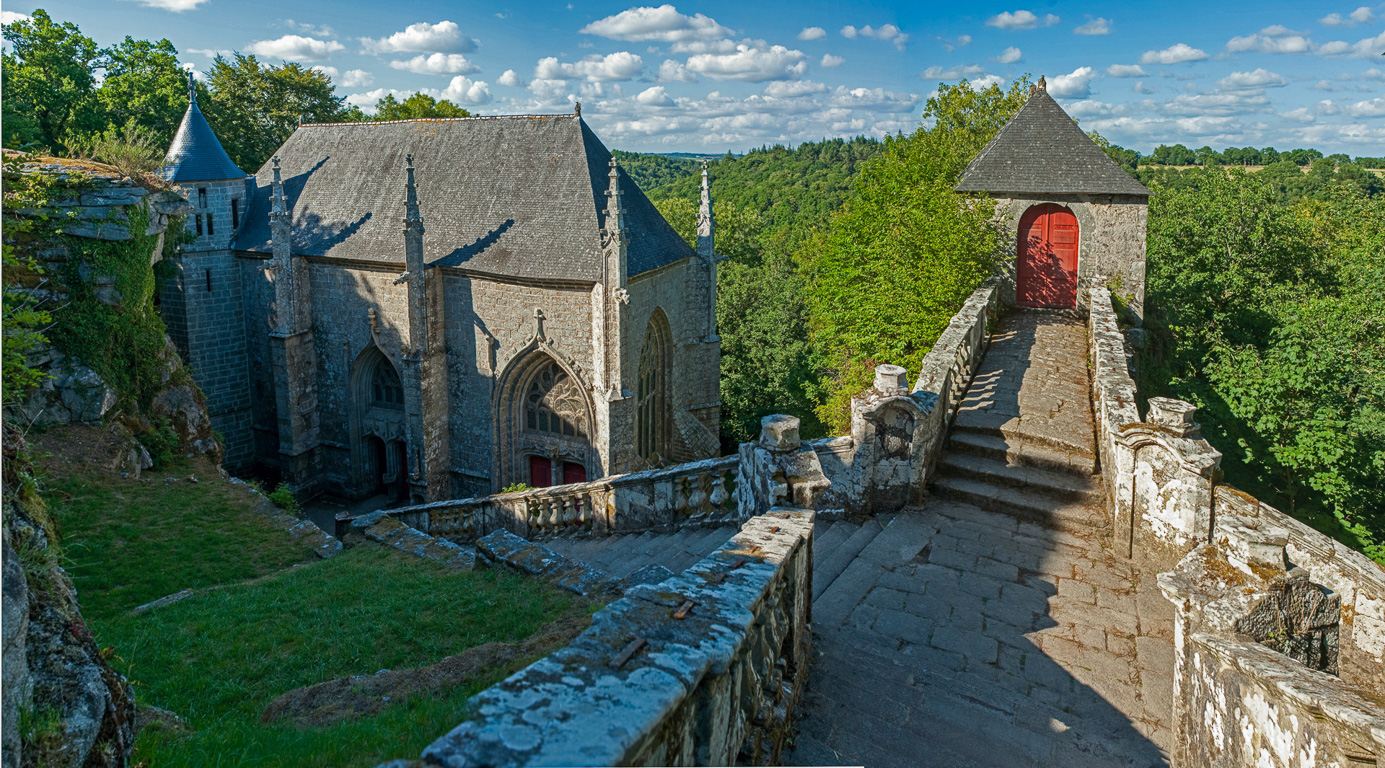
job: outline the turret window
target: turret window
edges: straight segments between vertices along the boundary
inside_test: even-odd
[[[234,198],[230,200],[232,227],[234,229],[238,228],[239,224],[238,198]]]
[[[199,208],[207,208],[207,192],[206,188],[198,188],[198,194]]]
[[[214,234],[213,219],[213,215],[210,211],[206,215],[206,221],[207,233],[209,236]]]
[[[196,225],[196,233],[199,237],[203,235],[203,215],[199,213],[195,215]]]

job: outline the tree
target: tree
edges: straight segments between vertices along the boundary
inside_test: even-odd
[[[818,234],[800,256],[807,289],[811,339],[830,370],[819,417],[839,433],[848,426],[848,399],[868,383],[873,365],[887,362],[915,368],[968,295],[994,270],[1003,237],[992,225],[994,206],[988,199],[967,199],[952,189],[967,164],[1028,98],[1028,78],[1015,82],[1007,92],[995,86],[975,91],[966,80],[955,86],[940,86],[938,94],[928,101],[923,117],[934,122],[908,137],[888,138],[882,154],[865,166],[857,181],[855,195],[833,214],[827,230]]]
[[[13,49],[13,54],[5,53],[0,71],[4,84],[0,111],[4,111],[3,142],[7,148],[28,148],[58,152],[67,149],[69,137],[85,135],[103,129],[106,123],[95,89],[95,77],[101,52],[93,40],[81,34],[77,26],[69,22],[56,25],[44,10],[38,9],[30,19],[3,26],[3,38]]]
[[[187,105],[187,73],[179,66],[177,49],[166,39],[155,42],[136,40],[128,36],[121,43],[107,50],[105,58],[105,78],[97,94],[106,114],[109,126],[123,127],[133,119],[159,148],[168,148]]]
[[[301,122],[334,122],[349,118],[349,111],[344,106],[344,97],[335,96],[330,76],[290,61],[278,66],[262,65],[255,56],[236,53],[229,59],[219,55],[212,64],[206,90],[199,85],[200,99],[209,121],[229,155],[242,169],[253,172],[265,163]]]
[[[367,118],[378,121],[429,118],[451,118],[472,116],[469,111],[454,104],[447,100],[436,100],[426,94],[419,92],[413,94],[400,103],[392,94],[388,94],[377,101],[377,111],[373,118]]]

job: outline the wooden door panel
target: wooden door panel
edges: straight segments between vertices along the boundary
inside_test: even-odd
[[[1053,204],[1043,204],[1029,209],[1021,219],[1017,268],[1017,302],[1022,306],[1057,308],[1076,308],[1076,299],[1079,228],[1075,217],[1069,210]]]

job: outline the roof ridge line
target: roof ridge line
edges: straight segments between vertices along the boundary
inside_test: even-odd
[[[433,118],[413,118],[379,121],[373,120],[341,122],[315,123],[302,123],[299,128],[313,127],[362,126],[383,125],[407,123],[426,122],[430,123],[478,120],[495,120],[511,118],[539,119],[562,118],[578,118],[579,116],[569,113],[558,114],[525,114],[503,115],[474,115],[463,117]]]

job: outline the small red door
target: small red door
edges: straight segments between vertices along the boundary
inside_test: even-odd
[[[580,483],[586,482],[587,478],[585,467],[581,464],[570,462],[563,462],[563,480],[564,484]]]
[[[552,473],[552,460],[546,457],[530,455],[529,459],[530,471],[530,486],[536,488],[553,486]]]
[[[1019,230],[1019,248],[1017,268],[1017,303],[1022,306],[1071,309],[1076,307],[1078,243],[1078,222],[1071,211],[1057,204],[1042,204],[1028,209],[1021,219]]]

